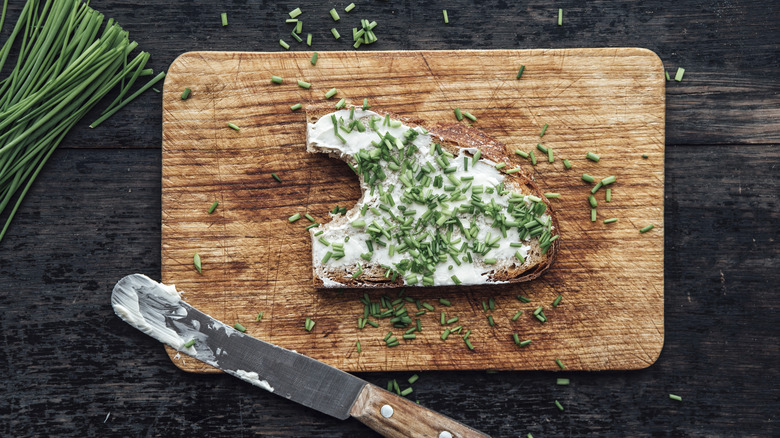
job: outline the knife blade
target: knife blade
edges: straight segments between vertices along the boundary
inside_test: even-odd
[[[135,328],[179,351],[261,388],[339,419],[355,418],[384,436],[391,437],[489,437],[481,432],[378,387],[348,373],[298,353],[249,336],[201,312],[182,300],[179,292],[174,287],[159,283],[142,274],[132,274],[121,279],[114,287],[111,299],[113,309],[120,318]]]

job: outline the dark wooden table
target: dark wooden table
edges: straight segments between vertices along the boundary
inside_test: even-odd
[[[780,436],[779,310],[780,147],[780,2],[749,0],[717,1],[495,1],[356,1],[355,16],[378,21],[378,42],[364,50],[547,48],[639,46],[656,51],[672,74],[679,66],[686,69],[684,81],[667,83],[665,233],[665,347],[656,364],[642,371],[574,373],[516,372],[423,372],[415,386],[414,400],[496,436],[707,436]],[[0,376],[0,436],[27,436],[368,436],[372,433],[356,421],[338,421],[224,375],[188,375],[173,366],[157,342],[137,332],[114,316],[108,300],[113,284],[126,273],[141,272],[160,278],[161,97],[149,91],[98,129],[89,129],[85,120],[65,140],[35,184],[0,247]],[[290,35],[285,13],[298,6],[307,12],[306,27],[315,30],[316,50],[349,50],[348,41],[330,39],[328,9],[350,3],[248,1],[172,2],[94,0],[92,6],[119,21],[143,49],[152,53],[151,67],[162,71],[181,53],[194,50],[281,51],[277,39]],[[407,379],[412,373],[361,374],[381,386],[391,378]],[[14,21],[23,1],[15,0],[8,9]],[[564,26],[556,26],[557,8],[564,8]],[[571,386],[555,386],[556,377],[570,377]],[[230,25],[222,28],[219,13],[228,12]],[[450,25],[443,25],[441,9],[449,10]],[[557,398],[567,410],[560,413],[552,403]],[[669,393],[681,395],[682,403],[669,399]]]

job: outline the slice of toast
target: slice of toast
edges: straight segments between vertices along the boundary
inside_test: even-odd
[[[461,285],[522,282],[535,279],[550,267],[558,250],[558,224],[550,203],[530,176],[522,169],[513,167],[503,144],[484,133],[462,124],[424,126],[423,120],[400,117],[377,109],[366,110],[349,105],[340,110],[321,104],[307,106],[307,151],[325,154],[346,161],[357,174],[363,195],[354,207],[342,215],[333,215],[333,221],[311,230],[313,277],[316,287],[383,287]]]

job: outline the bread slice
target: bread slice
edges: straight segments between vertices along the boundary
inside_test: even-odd
[[[358,175],[363,196],[357,204],[343,215],[335,214],[330,223],[311,229],[313,278],[316,287],[383,287],[460,285],[521,282],[535,279],[550,267],[558,250],[558,224],[551,205],[529,174],[512,165],[503,144],[484,133],[460,123],[425,125],[422,120],[397,116],[377,109],[366,110],[348,105],[340,110],[320,104],[306,107],[308,153],[322,153],[346,161]]]

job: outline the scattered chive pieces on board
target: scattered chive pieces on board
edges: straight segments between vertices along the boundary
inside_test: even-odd
[[[669,394],[669,398],[673,400],[680,401],[682,401],[682,397],[678,395],[673,394]]]
[[[571,169],[572,166],[568,159],[564,159],[563,162],[565,168],[567,169]]]
[[[543,153],[545,153],[545,155],[548,151],[547,147],[543,146],[541,143],[537,143],[536,148]]]
[[[520,347],[524,347],[528,345],[533,341],[530,340],[523,340],[525,341],[521,341],[519,344]]]
[[[606,189],[605,190],[605,201],[607,202],[611,202],[611,190],[612,189],[608,188]]]
[[[654,224],[650,224],[640,229],[640,233],[645,233],[649,231],[654,228]]]
[[[444,22],[446,24],[450,23],[449,22],[448,13],[446,9],[442,10]]]
[[[642,158],[645,159],[649,158],[648,154],[642,154]]]
[[[592,152],[587,152],[586,157],[588,159],[595,162],[599,162],[600,158],[599,155],[596,154]]]
[[[228,123],[228,125],[227,126],[232,129],[238,131],[240,130],[240,127],[232,123]]]
[[[310,89],[311,85],[312,84],[301,80],[298,80],[297,83],[301,88]]]
[[[583,181],[590,183],[594,182],[594,177],[590,176],[589,174],[583,173],[582,177],[581,177]]]
[[[410,385],[414,383],[418,380],[419,376],[417,374],[413,374],[408,380],[408,382]]]
[[[516,151],[515,149],[515,154],[519,155],[524,158],[528,158],[529,156],[529,154],[525,152],[518,149]]]
[[[516,78],[519,79],[520,79],[524,71],[525,67],[525,65],[521,65],[518,71]]]
[[[613,223],[618,221],[618,218],[608,218],[610,219],[606,219],[602,222],[605,224],[608,224]]]
[[[537,163],[537,160],[535,154],[533,150],[532,150],[530,151],[529,152],[529,157],[530,155],[532,165],[534,165],[534,167]]]
[[[477,120],[476,116],[475,116],[468,112],[463,112],[463,116],[475,122]]]
[[[295,18],[300,15],[301,15],[302,12],[300,8],[298,7],[288,13],[290,17],[291,18]]]
[[[297,42],[302,43],[303,41],[301,37],[297,35],[294,29],[291,33],[291,35]]]
[[[295,213],[295,214],[289,217],[288,220],[290,223],[294,223],[295,222],[301,218],[301,214],[299,213]]]
[[[597,206],[597,201],[593,195],[590,195],[588,198],[589,204],[592,206],[590,207],[596,208]]]
[[[243,333],[244,331],[245,333],[246,329],[243,325],[239,323],[235,323],[234,326],[235,329]]]
[[[595,208],[591,208],[591,221],[594,222],[597,220],[597,209]]]
[[[198,253],[195,253],[193,258],[193,262],[194,266],[199,273],[202,273],[201,257],[200,256]]]
[[[560,402],[557,400],[555,400],[554,403],[557,408],[561,411],[564,411],[564,409]]]
[[[193,346],[194,345],[196,341],[195,339],[191,339],[191,340],[184,344],[185,349],[186,348],[189,348]]]
[[[562,295],[560,293],[554,300],[552,303],[553,308],[554,307],[557,307],[560,303],[562,299]]]
[[[406,396],[414,391],[412,387],[409,387],[401,391],[400,395],[402,396]]]
[[[518,294],[517,299],[520,301],[524,303],[529,303],[531,300],[525,296],[519,295]]]
[[[271,81],[272,83],[281,84],[283,83],[283,78],[279,76],[272,76]]]
[[[558,366],[562,369],[565,369],[566,367],[561,361],[560,359],[556,358],[555,361]]]
[[[279,42],[279,43],[284,49],[289,50],[290,47],[289,44],[284,41],[285,40],[280,39]]]
[[[347,99],[343,98],[339,100],[335,106],[336,109],[341,109],[345,106],[346,102],[346,100]]]
[[[316,65],[316,64],[318,60],[318,52],[314,52],[312,55],[311,59],[310,61],[312,65]]]
[[[333,88],[326,93],[325,94],[325,98],[328,99],[329,99],[338,93],[338,90],[335,88]]]
[[[335,39],[339,39],[340,37],[340,35],[336,28],[331,28],[331,32]]]
[[[521,310],[520,310],[518,311],[517,311],[511,319],[513,320],[511,321],[515,321],[522,315],[523,311]],[[516,342],[519,343],[519,341]]]
[[[548,161],[549,163],[553,163],[554,161],[553,147],[548,147]]]
[[[548,127],[548,125],[546,122],[542,129],[540,135],[540,137],[543,137],[545,134]]]
[[[332,8],[329,12],[330,15],[334,21],[338,21],[340,18],[339,14],[338,13],[335,8]]]
[[[463,117],[463,116],[460,109],[459,108],[455,108],[454,111],[455,116],[458,121],[462,121]]]
[[[451,302],[450,301],[446,299],[440,298],[438,301],[442,304],[446,306],[451,306]]]
[[[295,27],[294,32],[294,33],[299,34],[302,32],[303,21],[298,21]],[[300,40],[299,42],[301,42]]]
[[[223,12],[222,14],[221,12],[221,22],[223,27],[227,26],[228,24],[228,22],[227,13]]]
[[[559,385],[569,385],[570,381],[568,378],[557,378],[556,380],[556,384]]]
[[[296,103],[298,104],[295,104],[290,107],[291,111],[295,111],[300,109],[302,108],[302,104],[300,103]]]
[[[544,193],[544,196],[549,199],[555,198],[559,198],[561,197],[560,193],[550,192],[546,192],[548,193]]]
[[[212,214],[215,210],[217,207],[219,203],[218,201],[214,201],[208,210],[208,214]]]
[[[345,7],[345,12],[349,12],[355,8],[355,4],[354,3],[350,3],[349,5]]]
[[[563,21],[563,9],[559,8],[558,11],[557,25],[560,26],[562,25]]]
[[[679,69],[678,67],[674,80],[678,82],[682,81],[685,70],[684,68],[680,67]]]
[[[191,89],[186,87],[181,96],[181,100],[187,100],[189,97],[191,93]]]

